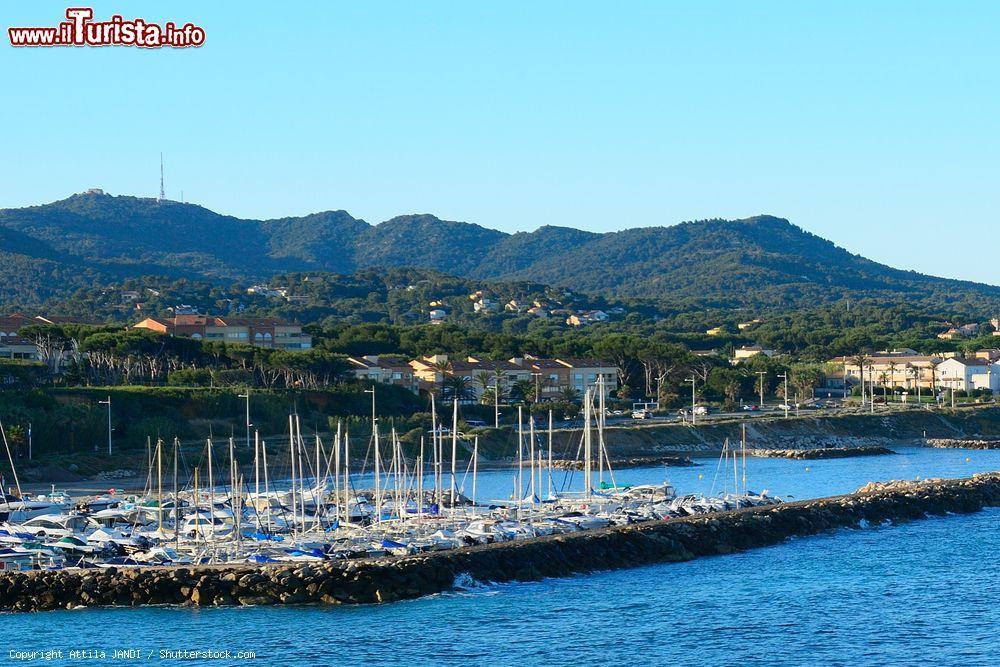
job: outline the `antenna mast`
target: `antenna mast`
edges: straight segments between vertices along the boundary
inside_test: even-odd
[[[160,183],[160,190],[159,195],[158,202],[163,202],[165,199],[164,178],[163,155],[161,151],[161,161],[160,168],[161,166]]]

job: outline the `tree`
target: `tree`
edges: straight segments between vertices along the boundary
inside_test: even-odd
[[[473,390],[469,380],[463,376],[457,375],[453,375],[444,379],[442,386],[442,391],[444,398],[449,399],[453,402],[457,401],[461,402],[470,399],[473,394]]]
[[[567,386],[560,389],[559,394],[559,398],[560,402],[571,404],[578,404],[580,400],[580,393],[577,389]]]
[[[796,390],[797,395],[800,401],[812,398],[815,389],[822,381],[825,376],[821,366],[814,364],[796,364],[790,369],[789,376],[789,380]]]

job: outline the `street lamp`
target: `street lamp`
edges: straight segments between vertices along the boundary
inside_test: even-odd
[[[248,387],[245,394],[239,394],[238,397],[246,399],[246,411],[245,415],[246,437],[246,446],[249,450],[250,444],[250,432],[252,424],[250,417],[250,388]]]
[[[542,373],[538,372],[532,372],[531,375],[534,379],[535,389],[534,398],[534,402],[537,403],[540,401],[539,385],[539,381]]]
[[[494,375],[494,397],[495,419],[495,428],[499,428],[499,418],[500,414],[499,409],[499,385],[498,378]]]
[[[106,400],[99,401],[99,404],[107,405],[107,422],[108,444],[108,456],[112,455],[112,432],[111,409],[112,403],[110,394]]]
[[[696,416],[695,412],[696,404],[696,378],[692,376],[692,377],[685,380],[685,382],[690,382],[692,387],[692,403],[691,422],[693,426],[696,422]]]
[[[759,389],[760,397],[760,408],[763,412],[765,399],[764,392],[764,380],[766,375],[766,371],[758,371],[757,373],[760,377]]]
[[[784,402],[783,406],[785,419],[789,416],[788,395],[788,378],[787,373],[777,374],[777,377],[783,379],[784,391]]]

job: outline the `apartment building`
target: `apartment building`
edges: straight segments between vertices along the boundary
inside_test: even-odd
[[[347,361],[355,378],[363,382],[386,384],[390,384],[403,387],[415,393],[419,390],[420,382],[409,363],[402,357],[383,355],[367,355],[360,357],[348,357]]]
[[[211,340],[234,344],[245,344],[261,347],[298,351],[311,349],[312,345],[311,336],[302,332],[301,326],[270,318],[222,317],[195,314],[193,315],[177,315],[171,318],[147,318],[132,327],[136,329],[146,329],[170,335],[203,340]]]
[[[24,327],[42,323],[37,319],[19,314],[5,316],[0,316],[0,358],[7,359],[36,360],[41,359],[37,347],[18,333]]]

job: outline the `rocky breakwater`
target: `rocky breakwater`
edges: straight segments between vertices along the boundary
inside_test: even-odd
[[[453,550],[416,556],[318,564],[238,565],[195,567],[44,571],[0,574],[0,609],[24,611],[109,605],[132,606],[151,604],[236,605],[385,603],[454,589],[457,581],[525,581],[729,553],[777,544],[792,536],[807,536],[838,528],[921,519],[931,515],[974,512],[988,506],[1000,506],[1000,472],[965,479],[871,484],[849,495],[655,522]]]
[[[1000,449],[1000,438],[991,439],[961,438],[952,439],[938,438],[936,439],[929,439],[925,441],[929,447],[938,448],[972,449],[977,450],[985,450]]]
[[[689,467],[697,465],[689,457],[681,455],[657,455],[655,456],[642,456],[615,458],[611,459],[610,464],[612,468],[617,469],[632,468],[652,466]],[[583,460],[555,459],[552,462],[552,468],[568,470],[583,470],[585,466]]]
[[[780,458],[806,460],[830,459],[869,456],[891,455],[897,453],[888,448],[879,446],[869,446],[867,447],[845,447],[810,449],[763,449],[747,450],[749,455],[766,458]]]

